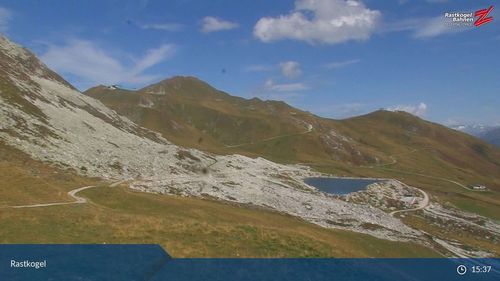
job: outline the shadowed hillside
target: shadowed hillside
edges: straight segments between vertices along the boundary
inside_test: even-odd
[[[485,133],[481,138],[488,142],[497,146],[498,147],[500,147],[500,127],[491,130]]]

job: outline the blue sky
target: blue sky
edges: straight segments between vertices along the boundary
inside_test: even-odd
[[[471,12],[494,5],[494,1],[450,1],[440,0],[418,1],[384,1],[304,0],[290,1],[244,0],[239,1],[223,0],[202,1],[186,0],[160,1],[50,1],[7,1],[0,2],[0,31],[15,41],[31,49],[48,65],[81,90],[99,84],[117,84],[129,88],[139,88],[175,75],[195,76],[228,93],[248,98],[257,96],[263,99],[278,99],[325,117],[342,118],[366,113],[380,108],[405,110],[430,120],[446,124],[473,123],[500,125],[500,6],[492,10],[493,21],[482,26],[450,26],[444,12]]]

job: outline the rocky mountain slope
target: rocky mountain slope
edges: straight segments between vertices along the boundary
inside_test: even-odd
[[[235,97],[214,88],[202,81],[192,77],[174,77],[136,91],[132,91],[101,86],[89,89],[85,94],[97,99],[138,124],[161,133],[164,137],[177,144],[223,154],[238,153],[254,157],[260,156],[270,160],[285,163],[306,163],[314,165],[331,165],[347,171],[352,167],[385,165],[393,162],[393,155],[407,155],[418,156],[418,160],[397,162],[401,169],[409,171],[424,171],[435,176],[445,176],[461,180],[468,184],[482,182],[500,191],[500,180],[496,175],[500,174],[500,150],[471,136],[402,112],[379,111],[363,116],[341,120],[322,118],[290,106],[283,102]]]
[[[32,157],[63,169],[72,170],[83,176],[119,180],[128,180],[130,187],[147,192],[166,193],[187,196],[208,197],[240,204],[249,204],[289,214],[326,227],[334,227],[357,231],[392,240],[419,240],[423,236],[420,232],[411,228],[382,210],[369,205],[352,203],[324,194],[303,183],[302,178],[319,174],[304,166],[277,164],[261,158],[254,159],[239,155],[216,156],[193,149],[182,148],[171,143],[158,134],[143,128],[123,117],[93,98],[83,95],[37,59],[32,53],[2,37],[0,41],[0,142],[7,147],[21,151]],[[150,106],[141,101],[141,108]],[[296,126],[304,126],[298,120]]]

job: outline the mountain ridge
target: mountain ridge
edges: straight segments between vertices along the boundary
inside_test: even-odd
[[[500,147],[500,127],[496,127],[496,128],[490,130],[482,134],[481,138],[488,142],[493,144],[497,146],[498,147]]]
[[[423,151],[430,162],[432,158],[437,156],[450,165],[450,170],[463,169],[471,169],[486,176],[500,172],[499,164],[500,150],[466,134],[452,130],[442,125],[425,120],[405,112],[377,111],[360,116],[338,120],[320,117],[290,106],[284,102],[266,101],[231,96],[212,87],[207,83],[192,77],[174,77],[136,91],[127,91],[123,97],[121,91],[114,95],[112,90],[104,89],[88,91],[83,93],[100,100],[110,107],[141,125],[159,132],[166,138],[178,144],[222,154],[239,153],[254,157],[260,156],[275,161],[286,163],[334,164],[339,163],[356,166],[363,165],[379,165],[391,161],[391,155],[428,147],[432,147],[438,152]],[[500,184],[497,180],[493,185],[495,189]],[[484,163],[476,166],[468,163]]]

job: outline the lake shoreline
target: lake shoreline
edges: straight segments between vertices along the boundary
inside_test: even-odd
[[[313,187],[319,191],[330,194],[344,196],[351,193],[366,190],[367,187],[372,184],[389,180],[387,179],[361,178],[321,177],[310,177],[304,179],[304,183],[308,185]]]

